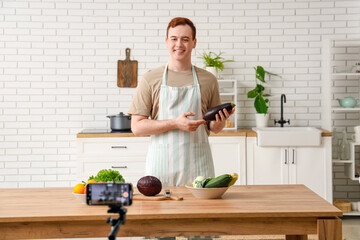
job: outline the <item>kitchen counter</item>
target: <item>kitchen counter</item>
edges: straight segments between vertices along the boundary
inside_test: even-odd
[[[108,130],[100,129],[86,129],[81,132],[77,134],[77,138],[95,138],[100,137],[98,138],[109,137],[137,137],[132,133],[125,133],[117,132],[113,133]],[[257,133],[250,128],[238,128],[240,129],[228,130],[224,130],[216,134],[212,133],[210,135],[211,137],[222,136],[238,136],[253,137],[257,137]],[[325,137],[330,137],[332,136],[332,132],[326,131],[328,130],[321,129],[322,131],[322,136]]]
[[[149,236],[158,237],[173,236],[229,235],[271,235],[280,234],[287,235],[287,239],[305,239],[306,234],[318,234],[318,240],[325,240],[328,235],[333,240],[341,240],[341,211],[303,185],[243,185],[245,186],[231,186],[221,199],[197,199],[184,187],[168,187],[173,195],[181,196],[185,199],[181,201],[170,200],[158,201],[148,201],[134,200],[133,204],[127,207],[126,224],[120,227],[118,237]],[[35,189],[3,189],[0,193],[0,239],[76,238],[106,237],[110,231],[110,224],[106,224],[106,217],[119,217],[114,214],[107,214],[108,206],[91,206],[83,205],[72,193],[72,188],[39,188]],[[139,193],[135,191],[135,195]]]

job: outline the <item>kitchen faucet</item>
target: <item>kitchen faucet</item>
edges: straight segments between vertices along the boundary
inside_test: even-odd
[[[278,122],[280,125],[280,127],[283,127],[284,123],[286,123],[290,124],[290,119],[286,121],[283,118],[283,103],[286,103],[286,96],[285,94],[281,94],[281,115],[280,120],[274,120],[274,122],[275,126]]]

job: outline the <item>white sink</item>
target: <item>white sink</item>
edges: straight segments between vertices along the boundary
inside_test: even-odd
[[[292,147],[301,146],[321,146],[321,135],[322,131],[317,128],[313,127],[267,127],[265,128],[253,128],[253,130],[257,132],[257,142],[258,146],[266,147],[277,146],[294,146]]]

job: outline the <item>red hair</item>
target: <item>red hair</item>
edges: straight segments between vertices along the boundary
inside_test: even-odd
[[[179,25],[188,25],[192,29],[193,41],[196,37],[196,30],[195,26],[192,21],[187,18],[179,17],[175,17],[177,18],[173,18],[169,23],[167,28],[167,32],[166,36],[168,37],[168,34],[169,28],[174,28]]]

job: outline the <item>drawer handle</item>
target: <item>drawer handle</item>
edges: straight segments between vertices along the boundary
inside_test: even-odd
[[[113,166],[110,168],[116,168],[127,169],[127,166]]]
[[[293,164],[295,164],[295,150],[293,148],[292,152],[293,152],[292,156],[293,154],[292,163]]]
[[[128,147],[126,146],[111,146],[111,148],[122,148],[126,149]]]

